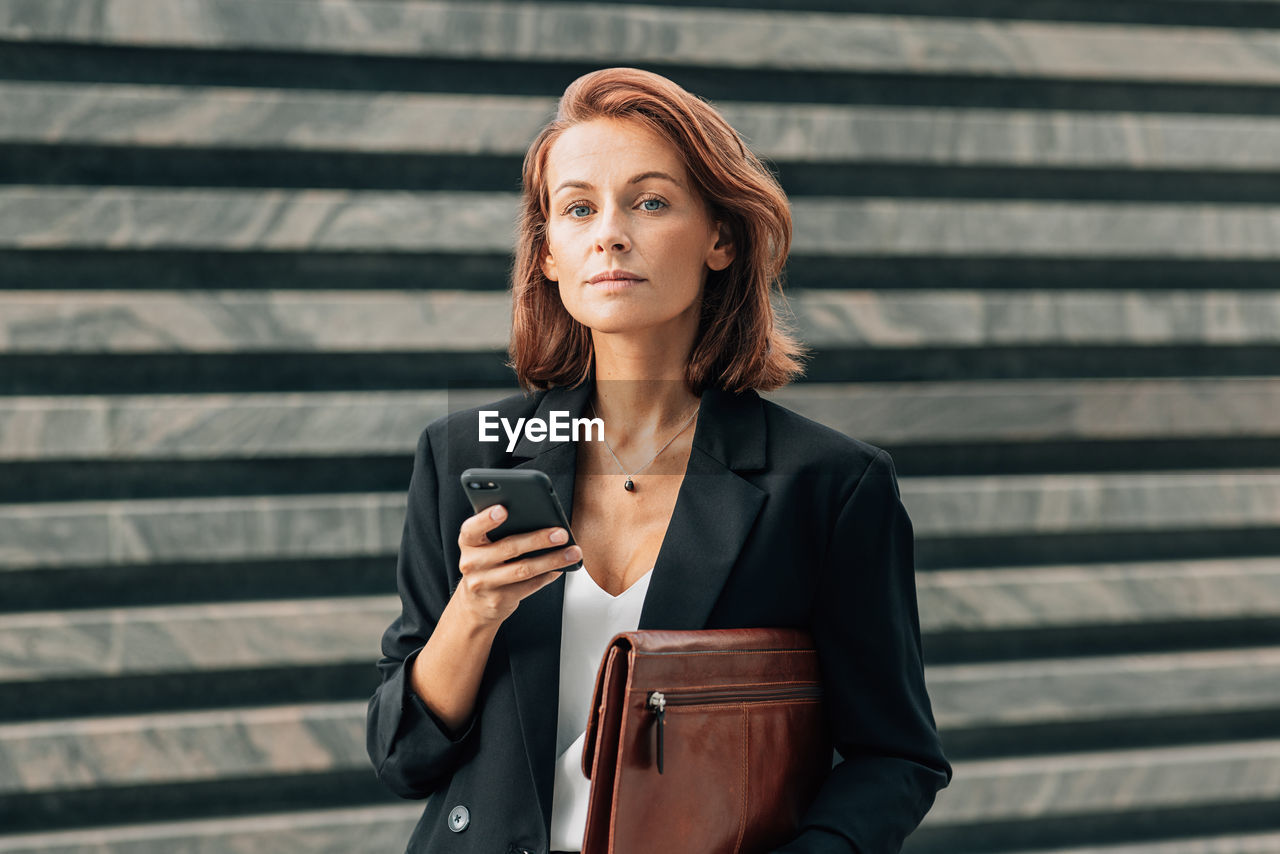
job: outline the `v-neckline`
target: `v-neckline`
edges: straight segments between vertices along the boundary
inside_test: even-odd
[[[613,601],[616,601],[626,596],[632,590],[649,576],[653,573],[653,567],[634,581],[618,595],[611,594],[606,590],[588,573],[584,567],[581,571],[586,573],[591,584],[598,590]]]

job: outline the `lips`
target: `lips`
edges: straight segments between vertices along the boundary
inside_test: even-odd
[[[588,280],[588,284],[598,284],[608,282],[636,281],[643,280],[643,278],[629,271],[623,270],[610,270],[595,275]]]

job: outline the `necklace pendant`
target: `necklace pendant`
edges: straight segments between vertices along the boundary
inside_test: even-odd
[[[635,489],[635,486],[631,478],[628,477],[624,485],[624,489],[632,493]]]

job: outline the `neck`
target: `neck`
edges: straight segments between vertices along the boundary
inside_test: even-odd
[[[684,424],[697,407],[699,398],[689,390],[685,377],[685,368],[691,344],[681,347],[665,347],[658,341],[619,340],[620,336],[595,334],[593,340],[595,351],[595,390],[592,403],[597,415],[604,419],[607,435],[615,450],[631,446],[644,447],[663,443]]]

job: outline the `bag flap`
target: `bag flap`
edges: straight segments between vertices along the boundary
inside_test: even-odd
[[[611,640],[602,657],[598,670],[585,735],[582,763],[584,776],[590,781],[602,717],[610,697],[609,686],[625,685],[626,670],[629,664],[629,654],[633,646],[630,634],[625,632],[617,635]]]
[[[630,639],[632,647],[638,652],[686,652],[732,650],[806,650],[814,648],[811,634],[805,630],[790,628],[747,628],[741,629],[661,630],[640,630],[624,633]]]

